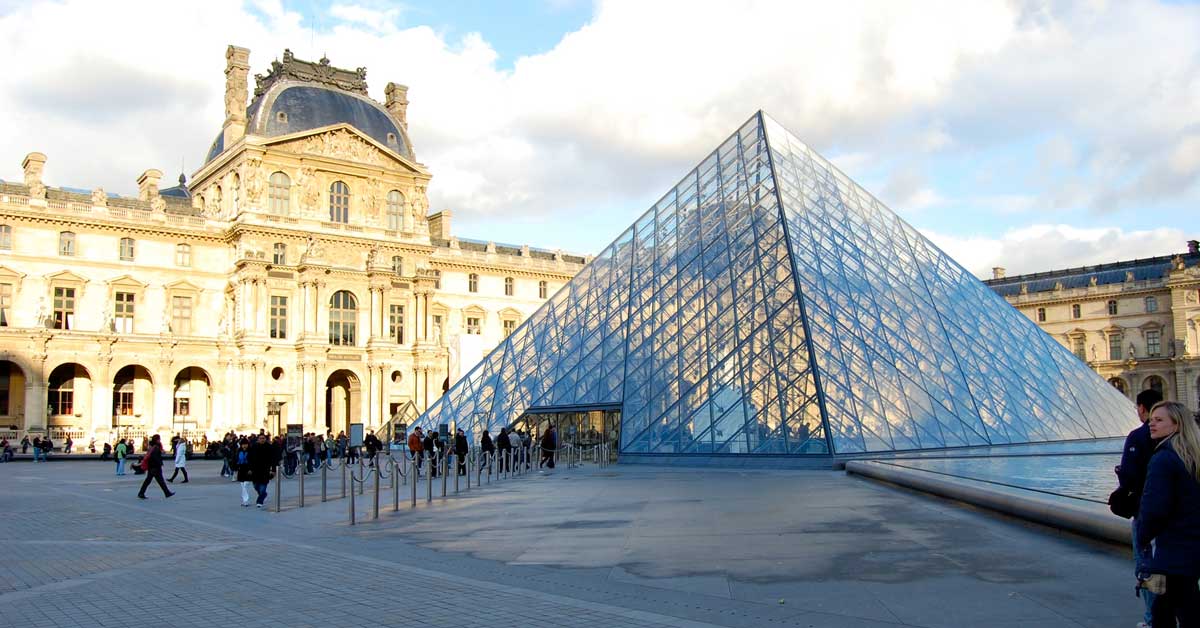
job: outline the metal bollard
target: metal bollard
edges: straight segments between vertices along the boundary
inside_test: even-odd
[[[300,467],[298,468],[299,482],[298,484],[299,488],[299,507],[303,508],[305,504],[304,487],[304,478],[306,474],[307,464],[307,455],[301,452],[300,461]]]
[[[374,478],[375,476],[374,488],[372,518],[375,520],[379,519],[380,493],[380,485],[381,481],[379,464],[377,462],[374,468]]]
[[[281,482],[282,472],[277,467],[275,475],[275,512],[277,513],[281,512]]]
[[[449,468],[449,456],[441,456],[440,462],[442,479],[441,484],[441,497],[445,498],[447,494],[447,475]]]
[[[488,453],[484,454],[485,461],[487,468],[487,483],[490,485],[492,479],[494,463],[494,454]]]
[[[326,461],[321,461],[321,502],[323,503],[327,501],[327,471],[328,469]]]
[[[359,478],[358,483],[359,491],[358,495],[363,495],[365,490],[366,468],[364,464],[362,456],[358,457],[359,472]]]
[[[392,470],[391,483],[391,487],[395,488],[398,483],[397,476],[397,470],[398,466],[394,459],[389,453],[388,460],[388,465]]]
[[[399,484],[396,480],[395,475],[393,477],[392,487],[393,495],[393,513],[399,510]],[[401,465],[393,460],[392,463],[392,470],[393,474],[396,474],[400,472]]]
[[[427,491],[426,500],[428,504],[432,501],[433,487],[433,478],[434,464],[431,455],[427,460]]]
[[[454,468],[455,472],[454,493],[457,495],[459,492],[459,484],[460,482],[459,477],[460,463],[459,456],[456,452],[454,455]],[[463,468],[465,469],[465,465]]]
[[[348,504],[349,512],[349,524],[352,526],[356,524],[356,512],[355,493],[353,484],[355,480],[353,473],[351,471],[350,476],[351,485],[350,488]]]
[[[348,466],[345,457],[340,458],[342,473],[342,498],[347,498],[347,480]]]
[[[419,467],[418,458],[414,457],[411,462],[411,470],[410,472],[412,476],[411,489],[411,506],[415,508],[417,503],[417,491]]]

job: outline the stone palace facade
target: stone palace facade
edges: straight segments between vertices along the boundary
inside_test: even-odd
[[[280,431],[288,424],[303,424],[305,430],[338,432],[357,422],[375,428],[395,416],[414,416],[581,269],[588,259],[555,251],[461,239],[452,234],[450,211],[428,214],[429,171],[416,159],[407,129],[407,87],[388,83],[383,105],[368,97],[364,71],[299,60],[286,51],[248,93],[249,51],[232,45],[226,51],[225,121],[201,168],[174,188],[160,188],[161,171],[149,169],[137,179],[138,196],[130,199],[95,190],[47,187],[41,175],[48,156],[34,152],[25,157],[23,183],[0,182],[0,433],[12,439],[29,432],[79,440],[178,433],[218,435],[228,430]]]
[[[1200,242],[1188,241],[1187,250],[1179,254],[1008,277],[1003,268],[993,268],[993,278],[984,282],[1132,400],[1138,391],[1157,388],[1169,400],[1178,400],[1194,410],[1200,407]]]

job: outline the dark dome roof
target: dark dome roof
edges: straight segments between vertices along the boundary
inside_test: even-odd
[[[346,123],[407,159],[413,159],[413,152],[407,135],[381,105],[365,96],[326,86],[292,81],[277,81],[253,101],[247,110],[247,134],[268,137],[280,136],[342,123]],[[210,148],[204,163],[211,161],[224,150],[223,134],[219,133]]]

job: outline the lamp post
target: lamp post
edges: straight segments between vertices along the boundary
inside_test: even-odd
[[[280,424],[281,418],[281,409],[282,403],[276,400],[268,401],[268,416],[274,419],[274,434],[280,434],[282,429]]]

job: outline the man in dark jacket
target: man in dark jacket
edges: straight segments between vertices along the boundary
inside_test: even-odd
[[[256,443],[251,446],[247,457],[249,469],[250,479],[257,494],[256,506],[261,509],[268,495],[268,486],[273,477],[278,464],[279,454],[275,448],[268,442],[266,436],[259,434]]]
[[[468,441],[462,428],[457,428],[454,443],[454,449],[457,465],[457,471],[458,475],[466,475],[466,462],[469,451]]]
[[[497,449],[498,472],[503,473],[509,469],[508,462],[508,458],[511,454],[512,448],[511,442],[509,439],[507,428],[502,427],[494,442]]]
[[[437,469],[438,463],[437,456],[437,452],[435,448],[435,442],[433,437],[434,431],[432,430],[426,435],[422,444],[423,452],[429,461],[431,477],[437,477]]]
[[[382,448],[382,443],[379,438],[375,435],[374,431],[370,431],[364,440],[364,446],[366,450],[368,462],[370,466],[374,466],[376,457],[378,453]]]
[[[484,455],[480,463],[480,469],[489,466],[489,458],[495,453],[495,445],[490,435],[488,430],[484,429],[482,433],[481,442],[481,450]],[[489,477],[491,473],[489,469]]]
[[[1136,396],[1136,407],[1141,425],[1129,433],[1125,442],[1121,462],[1115,469],[1121,488],[1128,491],[1135,496],[1135,503],[1139,504],[1146,478],[1147,468],[1155,450],[1155,443],[1151,436],[1148,425],[1151,409],[1163,399],[1161,393],[1154,390],[1143,390]],[[1136,516],[1132,518],[1132,533],[1134,540],[1135,574],[1143,572],[1149,556],[1149,547],[1137,547],[1136,542],[1140,519]],[[1151,626],[1151,612],[1154,594],[1144,590],[1140,592],[1144,603],[1144,623]]]
[[[142,455],[147,458],[146,469],[146,476],[137,495],[139,499],[147,499],[145,492],[152,480],[156,481],[163,491],[165,498],[170,498],[175,494],[168,489],[162,474],[163,463],[162,458],[163,449],[160,437],[156,433],[149,442],[149,449]]]

